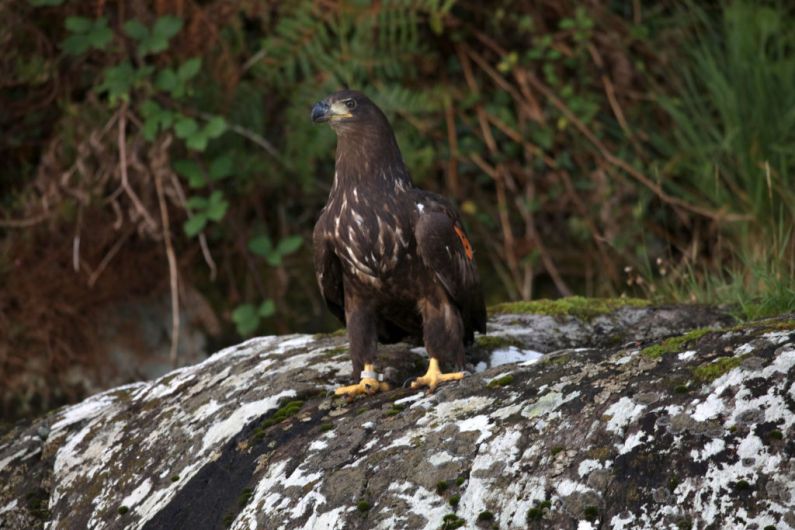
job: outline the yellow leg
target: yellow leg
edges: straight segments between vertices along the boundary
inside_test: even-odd
[[[372,395],[380,391],[386,391],[390,389],[389,383],[381,382],[374,378],[363,377],[358,384],[338,388],[334,391],[337,396],[346,395],[352,397],[361,394],[365,394]],[[374,364],[365,364],[363,372],[367,372],[376,373],[375,370]]]
[[[411,385],[412,389],[415,389],[424,386],[429,386],[429,392],[433,392],[440,382],[463,379],[464,375],[463,372],[451,373],[445,374],[440,371],[438,360],[435,358],[431,357],[428,369],[425,375],[416,379]]]

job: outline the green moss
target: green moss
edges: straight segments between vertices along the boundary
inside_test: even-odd
[[[744,356],[738,357],[722,357],[709,363],[705,363],[693,369],[693,375],[699,382],[706,383],[713,381],[730,370],[741,365],[744,358]]]
[[[740,480],[736,482],[735,482],[734,486],[737,491],[746,491],[750,490],[752,486],[751,485],[748,481],[744,480]]]
[[[778,430],[772,430],[768,435],[771,440],[782,440],[784,436],[782,432]]]
[[[456,508],[457,508],[458,505],[460,501],[460,495],[456,494],[450,497],[448,501],[451,507]]]
[[[253,495],[253,490],[250,488],[245,488],[241,493],[238,498],[238,504],[240,508],[243,508],[251,499]]]
[[[236,515],[232,513],[227,513],[222,520],[224,527],[231,527],[236,517]]]
[[[668,488],[670,492],[674,492],[676,488],[680,483],[680,478],[676,475],[672,475],[668,482]]]
[[[327,358],[332,358],[337,356],[348,352],[348,347],[344,346],[337,347],[331,348],[323,352],[323,356]]]
[[[545,512],[551,508],[551,502],[548,500],[544,500],[528,510],[526,518],[528,522],[538,521],[543,519]]]
[[[364,513],[370,510],[371,506],[369,502],[365,500],[360,500],[357,504],[357,509],[360,513]]]
[[[590,522],[595,522],[599,517],[599,509],[595,506],[586,506],[583,513],[585,519]]]
[[[687,385],[683,384],[676,385],[673,390],[677,394],[683,394],[688,393],[690,389]]]
[[[716,331],[714,328],[698,328],[682,335],[666,339],[658,344],[652,345],[641,350],[642,354],[649,357],[656,358],[662,357],[664,354],[681,352],[686,344],[699,339],[709,333]]]
[[[180,479],[179,475],[175,475],[171,477],[171,481],[174,482],[176,482]]]
[[[124,515],[129,512],[129,508],[126,506],[120,506],[117,511],[118,511],[119,515]]]
[[[282,422],[299,412],[304,405],[304,401],[298,400],[292,400],[283,405],[270,417],[266,419],[255,429],[254,434],[255,439],[259,440],[263,438],[267,429],[272,426]]]
[[[483,522],[488,521],[492,521],[496,518],[495,517],[493,513],[487,510],[483,510],[485,511],[480,512],[477,518],[477,521]]]
[[[555,456],[561,452],[566,448],[562,446],[555,446],[550,449],[550,452],[552,456]]]
[[[774,525],[768,525],[764,527],[763,530],[776,530],[776,526]]]
[[[461,476],[456,479],[456,485],[460,487],[462,485],[466,482],[467,478],[463,476]]]
[[[489,382],[487,386],[490,388],[494,388],[506,386],[513,382],[513,375],[509,374],[493,380]]]
[[[392,403],[391,408],[384,413],[388,416],[394,416],[398,414],[403,411],[406,407],[405,405],[394,403]]]
[[[325,422],[320,425],[320,429],[322,432],[326,432],[332,430],[333,428],[333,423],[329,422]]]
[[[346,328],[340,328],[332,332],[326,333],[318,333],[313,336],[318,339],[327,338],[338,337],[342,337],[346,336]]]
[[[573,296],[552,300],[544,299],[540,300],[512,302],[495,305],[489,308],[489,314],[523,313],[540,314],[554,316],[571,316],[589,320],[601,315],[608,314],[622,307],[644,307],[650,305],[647,300],[631,298],[588,298],[577,296]]]
[[[436,492],[440,495],[442,495],[449,487],[448,481],[442,480],[436,483]]]
[[[676,526],[678,530],[691,530],[693,525],[692,521],[688,518],[683,518],[685,519],[681,519],[676,522]]]
[[[466,521],[455,514],[449,514],[444,516],[442,525],[439,528],[439,530],[451,530],[462,527],[466,524]]]
[[[513,346],[521,349],[524,345],[521,341],[513,337],[489,335],[481,335],[476,338],[476,346],[489,350],[494,350],[502,348],[507,348]]]

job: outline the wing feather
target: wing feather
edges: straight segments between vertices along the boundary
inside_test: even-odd
[[[478,272],[472,248],[465,230],[455,209],[438,203],[422,209],[415,226],[415,235],[419,254],[425,265],[431,269],[461,312],[466,329],[467,342],[471,342],[474,331],[486,332],[486,311]]]
[[[342,265],[329,242],[325,228],[325,219],[323,216],[315,226],[313,237],[314,265],[317,281],[323,298],[330,311],[345,325],[346,323],[344,304],[344,295]]]

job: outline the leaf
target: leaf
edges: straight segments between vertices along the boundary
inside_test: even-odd
[[[205,212],[206,216],[210,219],[217,222],[222,220],[228,208],[229,204],[223,196],[223,194],[220,190],[216,190],[211,195]]]
[[[214,116],[216,117],[211,118],[205,128],[205,134],[210,138],[215,138],[221,135],[226,131],[227,125],[223,117],[219,116]]]
[[[299,235],[293,235],[280,240],[277,246],[276,251],[282,256],[288,255],[294,252],[300,248],[303,242],[303,238]]]
[[[149,32],[148,28],[139,21],[135,19],[133,19],[126,22],[123,26],[123,30],[125,34],[132,38],[136,40],[141,41],[145,39],[149,36]]]
[[[106,23],[103,18],[102,22],[102,26],[95,26],[87,36],[91,46],[97,49],[104,49],[112,40],[113,34],[112,30],[105,25]]]
[[[251,304],[244,304],[237,307],[232,314],[232,320],[235,322],[237,330],[240,335],[247,336],[254,332],[259,324],[259,316],[255,307]]]
[[[131,64],[126,61],[115,66],[105,70],[103,81],[97,88],[98,93],[106,92],[110,100],[114,101],[119,98],[128,97],[129,92],[136,79],[136,74]]]
[[[197,235],[205,226],[207,222],[207,217],[202,214],[198,214],[191,217],[185,222],[183,227],[186,234],[190,237]]]
[[[71,16],[66,18],[65,22],[65,26],[67,30],[73,33],[86,33],[92,28],[93,24],[92,20],[84,17]]]
[[[206,135],[201,132],[197,132],[192,135],[187,139],[186,144],[188,148],[199,151],[204,151],[207,145],[208,139]]]
[[[206,179],[198,163],[195,160],[181,159],[173,162],[172,167],[178,174],[188,179],[188,185],[192,188],[198,188],[206,186]]]
[[[71,55],[80,55],[89,49],[90,43],[88,39],[85,35],[80,34],[78,35],[72,35],[63,40],[61,44],[62,49],[67,53]]]
[[[267,299],[259,306],[258,311],[258,315],[263,318],[267,318],[271,316],[275,313],[276,308],[275,303],[272,299]]]
[[[57,6],[62,4],[65,0],[29,0],[30,4],[35,7],[40,7]]]
[[[183,25],[183,20],[178,17],[167,15],[158,18],[155,23],[152,29],[152,35],[160,39],[165,39],[166,41],[174,36],[179,32]]]
[[[279,267],[282,263],[282,255],[276,252],[273,252],[267,256],[266,260],[269,265],[273,267]]]
[[[209,178],[214,181],[220,180],[231,175],[233,167],[233,162],[231,156],[227,155],[221,155],[213,160],[209,169]]]
[[[199,196],[195,196],[188,199],[186,203],[187,207],[194,210],[201,210],[206,209],[209,203],[207,199],[203,197]]]
[[[182,64],[177,71],[177,75],[181,81],[185,82],[197,75],[201,67],[202,61],[200,57],[196,57],[189,60]]]
[[[249,250],[256,255],[263,257],[269,256],[273,251],[273,247],[270,238],[266,235],[261,235],[253,238],[249,241],[248,246]]]
[[[155,79],[155,86],[160,89],[170,92],[174,92],[178,87],[179,81],[174,71],[170,68],[166,68],[159,71]]]
[[[198,130],[198,126],[195,120],[187,117],[181,116],[177,121],[174,127],[175,132],[178,138],[187,138],[192,135]]]

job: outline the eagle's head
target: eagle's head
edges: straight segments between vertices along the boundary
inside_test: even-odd
[[[314,123],[328,122],[337,134],[355,130],[368,129],[372,127],[389,127],[387,119],[379,108],[366,96],[358,91],[350,90],[343,90],[334,93],[315,104],[312,109],[311,118]]]

